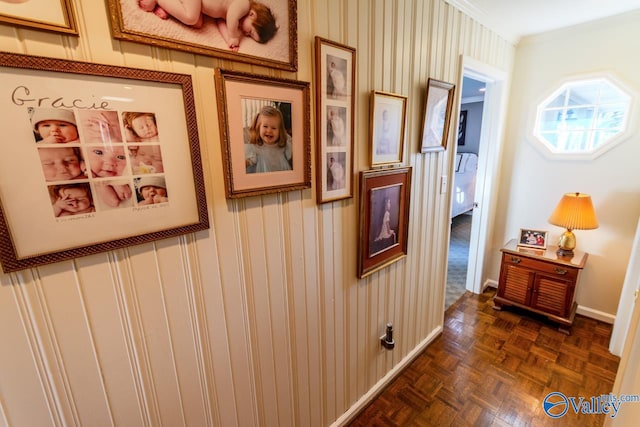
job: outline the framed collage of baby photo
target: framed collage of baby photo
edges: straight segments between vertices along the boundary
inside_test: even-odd
[[[378,91],[372,91],[371,96],[370,118],[371,154],[371,167],[403,163],[405,121],[407,97],[397,94],[389,93]]]
[[[360,231],[358,265],[358,277],[363,278],[399,260],[407,255],[408,241],[409,209],[411,190],[411,167],[396,168],[360,171]]]
[[[271,0],[211,2],[215,7],[203,8],[203,1],[147,0],[108,0],[110,11],[112,31],[114,38],[248,63],[293,71],[297,71],[297,0]]]
[[[0,142],[0,261],[5,272],[17,270],[205,229],[209,228],[191,78],[187,75],[6,53],[0,53],[0,101],[3,114],[0,121],[6,133]]]
[[[0,22],[4,22],[25,27],[38,29],[74,35],[78,35],[72,0],[6,0],[0,2]]]
[[[306,82],[231,71],[217,68],[215,75],[226,198],[236,198],[309,188],[311,187],[310,85]]]
[[[316,148],[317,156],[316,179],[317,203],[324,203],[353,197],[354,131],[354,118],[355,96],[354,98],[356,53],[355,49],[320,37],[315,37],[316,88]]]

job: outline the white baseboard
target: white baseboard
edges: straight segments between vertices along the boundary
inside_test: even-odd
[[[490,279],[487,279],[482,286],[482,291],[486,290],[487,287],[498,288],[498,281]]]
[[[386,386],[390,384],[392,380],[402,372],[416,357],[420,355],[435,338],[442,333],[442,326],[438,326],[421,342],[410,352],[406,355],[400,363],[399,363],[382,378],[364,395],[331,425],[331,427],[339,427],[347,425],[350,422],[375,398],[383,391]]]
[[[584,306],[578,305],[576,313],[593,319],[601,321],[606,323],[613,324],[615,321],[616,316],[611,314],[607,313]]]

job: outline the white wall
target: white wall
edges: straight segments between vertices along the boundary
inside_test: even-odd
[[[581,276],[576,297],[581,312],[596,315],[611,320],[615,314],[630,252],[635,227],[640,210],[640,135],[637,130],[640,98],[635,98],[632,124],[634,130],[631,138],[594,160],[576,161],[550,159],[538,149],[530,133],[536,103],[558,86],[565,78],[586,73],[610,72],[635,92],[640,88],[640,58],[632,52],[640,52],[640,11],[610,19],[526,39],[518,46],[514,69],[502,169],[501,186],[495,220],[494,246],[487,263],[488,278],[497,279],[499,272],[499,249],[504,242],[516,236],[520,228],[528,228],[550,230],[550,242],[555,242],[563,230],[546,222],[563,193],[576,191],[591,194],[600,226],[597,230],[576,230],[578,248],[589,253],[587,265]]]
[[[440,175],[452,175],[452,149],[441,153],[417,154],[426,82],[429,77],[452,82],[458,80],[461,53],[506,72],[512,68],[514,47],[442,1],[342,0],[298,1],[299,72],[291,73],[112,39],[106,2],[73,0],[79,22],[79,38],[0,24],[0,50],[181,73],[192,75],[211,226],[211,230],[0,276],[0,426],[124,425],[319,426],[331,424],[440,330],[443,318],[445,261],[449,226],[449,197],[439,191]],[[356,259],[359,223],[357,198],[317,206],[314,189],[229,201],[224,196],[221,148],[213,72],[218,67],[308,81],[313,81],[313,38],[316,34],[352,46],[357,49],[356,149],[355,172],[369,169],[369,96],[373,89],[408,95],[405,160],[413,169],[408,257],[362,280],[356,280]],[[393,351],[380,350],[379,339],[388,320],[394,323],[396,347]]]

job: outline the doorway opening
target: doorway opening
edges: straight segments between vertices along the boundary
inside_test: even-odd
[[[506,86],[506,73],[466,56],[461,56],[461,72],[458,80],[460,115],[457,122],[466,126],[459,126],[458,140],[464,135],[464,145],[455,145],[455,156],[450,175],[452,184],[449,189],[451,204],[451,228],[449,238],[449,249],[447,255],[447,265],[457,262],[459,267],[456,276],[451,269],[451,283],[455,281],[458,291],[449,286],[449,267],[447,271],[445,309],[457,299],[454,293],[468,291],[480,294],[486,285],[482,282],[484,257],[487,245],[487,236],[490,223],[493,187],[497,176],[498,160],[501,147]],[[460,184],[465,180],[459,180],[457,185],[456,171],[466,173],[475,172],[473,195],[469,197],[470,190],[462,189]],[[466,236],[460,247],[452,226],[462,225],[456,231]],[[453,210],[462,204],[462,211]]]
[[[482,117],[486,84],[482,81],[463,76],[459,114],[456,154],[451,182],[452,187],[450,232],[445,299],[445,309],[449,307],[466,292],[467,276],[472,219],[475,205],[475,192],[482,123]]]

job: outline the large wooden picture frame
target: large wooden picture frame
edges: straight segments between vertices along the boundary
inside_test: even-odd
[[[0,22],[4,22],[25,27],[40,29],[50,31],[76,35],[78,34],[73,8],[72,0],[30,0],[25,2],[0,1]]]
[[[409,209],[411,190],[411,166],[402,168],[380,169],[360,172],[360,231],[358,265],[358,277],[363,278],[399,260],[407,255],[408,239]]]
[[[0,142],[0,261],[5,272],[13,271],[201,230],[209,228],[191,77],[186,75],[7,53],[0,53],[0,101],[3,113],[0,117],[4,135]]]
[[[423,153],[435,151],[442,151],[446,149],[451,118],[451,113],[454,97],[455,85],[450,83],[429,78],[428,81],[423,120],[423,133],[420,150]]]
[[[139,5],[138,0],[108,0],[109,4],[113,36],[118,39],[187,51],[194,53],[293,71],[297,71],[297,0],[260,0],[260,4],[267,8],[261,8],[260,16],[267,21],[274,18],[276,31],[273,32],[273,21],[259,32],[257,36],[264,37],[263,42],[259,42],[248,36],[241,37],[236,48],[230,48],[230,36],[222,36],[229,31],[221,28],[220,24],[226,25],[226,19],[221,18],[215,19],[200,13],[202,21],[198,24],[188,25],[183,22],[190,22],[187,17],[173,16],[160,13],[157,8],[152,11],[143,10]],[[169,5],[179,3],[173,0],[167,0]],[[161,0],[160,5],[168,6]]]
[[[371,167],[395,164],[403,162],[404,147],[404,138],[407,96],[379,91],[372,91],[370,101],[370,109]]]
[[[316,190],[318,204],[353,197],[354,131],[355,97],[355,82],[356,52],[354,48],[325,39],[316,36],[315,41],[316,90],[316,165]]]
[[[217,98],[226,194],[227,198],[235,198],[308,188],[311,188],[310,84],[306,82],[231,71],[218,68],[215,72]],[[259,128],[265,125],[280,129],[270,129],[265,136]]]

